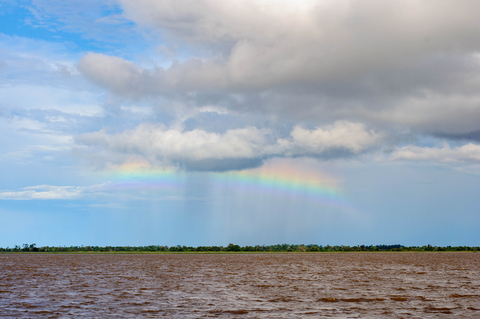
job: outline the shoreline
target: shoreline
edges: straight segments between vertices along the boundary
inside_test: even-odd
[[[191,254],[196,255],[228,255],[232,254],[239,255],[264,254],[372,254],[395,253],[395,254],[402,253],[476,253],[479,251],[327,251],[321,252],[315,251],[297,252],[271,252],[267,251],[263,252],[142,252],[134,251],[136,252],[114,251],[98,252],[90,251],[86,252],[82,251],[74,252],[25,252],[0,252],[0,255],[15,255],[19,254],[28,255],[73,255],[71,254],[80,255],[131,255],[187,255]]]

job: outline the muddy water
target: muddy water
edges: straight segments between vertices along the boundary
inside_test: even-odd
[[[26,318],[89,317],[137,318],[141,317],[198,318],[207,317],[230,318],[315,318],[320,317],[343,318],[435,318],[480,318],[480,253],[322,253],[315,254],[171,255],[0,255],[0,317]]]

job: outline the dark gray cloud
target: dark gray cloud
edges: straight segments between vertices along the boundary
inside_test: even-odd
[[[207,159],[203,160],[182,162],[176,163],[179,167],[184,169],[188,171],[208,171],[219,172],[235,170],[239,170],[255,168],[262,166],[264,162],[264,158],[240,158],[236,159]]]
[[[480,130],[476,130],[478,131],[473,131],[461,134],[449,134],[437,133],[436,136],[443,138],[454,140],[464,140],[471,141],[480,142]]]

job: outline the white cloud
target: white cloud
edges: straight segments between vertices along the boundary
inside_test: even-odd
[[[470,143],[459,147],[451,148],[448,143],[444,143],[441,147],[421,147],[414,145],[409,145],[401,148],[397,148],[391,155],[391,160],[403,160],[426,161],[443,162],[447,163],[452,162],[473,162],[477,163],[480,162],[480,145]]]
[[[67,45],[24,37],[10,36],[0,33],[0,42],[2,46],[0,50],[0,62],[3,70],[0,83],[0,111],[2,107],[30,109],[57,110],[67,113],[73,113],[85,115],[97,115],[103,111],[99,106],[104,97],[103,93],[99,93],[79,72],[76,65],[80,55],[69,50]]]
[[[213,132],[208,132],[198,129],[187,131],[177,128],[166,129],[162,126],[146,123],[140,125],[134,129],[115,134],[108,134],[104,130],[97,132],[84,134],[77,138],[77,143],[90,147],[96,147],[111,154],[130,155],[134,154],[143,156],[153,163],[184,164],[191,166],[196,162],[211,161],[252,159],[261,160],[268,157],[303,156],[336,157],[361,153],[378,144],[384,135],[367,129],[363,124],[347,122],[337,122],[333,125],[311,130],[300,127],[295,127],[287,138],[278,138],[272,130],[250,127],[229,130],[222,134]],[[231,167],[223,167],[223,169],[236,169],[239,164],[234,161]],[[258,162],[249,162],[253,165],[258,165]],[[107,155],[104,160],[111,160]]]
[[[160,125],[144,123],[134,129],[125,131],[122,133],[109,135],[104,131],[84,134],[77,138],[77,142],[85,145],[96,146],[113,152],[127,154],[141,154],[153,162],[161,160],[186,161],[212,159],[245,158],[251,158],[261,156],[265,147],[275,142],[273,135],[269,130],[262,130],[252,127],[230,130],[222,134],[200,130],[184,131],[178,128],[167,129]]]
[[[110,183],[104,183],[102,184],[87,186],[62,186],[42,185],[26,187],[15,191],[0,191],[0,200],[29,200],[70,199],[74,199],[89,195],[101,194],[109,188]]]
[[[65,186],[55,186],[41,185],[43,186],[27,187],[20,191],[8,191],[0,192],[0,199],[20,200],[39,199],[71,199],[76,198],[80,196],[81,192],[77,187]]]
[[[0,113],[0,161],[20,163],[26,164],[27,162],[31,164],[31,160],[36,160],[57,158],[72,149],[73,143],[73,138],[69,133],[64,131],[54,130],[46,124],[48,123],[39,121],[33,116],[29,116],[19,109],[15,109],[4,117]],[[17,112],[21,114],[18,116],[13,114]]]
[[[100,116],[104,112],[100,106],[100,96],[87,91],[78,90],[75,88],[62,88],[51,86],[47,86],[23,84],[17,85],[6,85],[0,88],[0,94],[1,104],[10,108],[20,108],[30,110],[57,110],[64,113],[71,114],[76,114],[84,116]]]
[[[159,196],[158,191],[153,194],[146,194],[144,189],[141,183],[138,185],[126,183],[109,181],[101,184],[86,186],[66,186],[44,185],[31,186],[13,190],[0,190],[0,200],[69,200],[103,198],[103,199],[116,198],[120,195],[123,200],[127,199],[134,200],[151,200],[160,201],[183,200],[203,200],[203,198],[186,197],[181,195],[170,195],[166,192],[163,196]],[[68,204],[64,207],[82,207],[105,208],[119,209],[128,207],[121,203],[117,200],[113,203],[109,202],[89,204],[88,205],[78,204]],[[178,188],[182,188],[181,183],[179,183]]]
[[[367,130],[364,124],[341,121],[323,129],[319,128],[312,130],[307,130],[300,127],[295,127],[291,133],[292,144],[292,148],[296,149],[296,154],[321,154],[324,150],[331,149],[345,149],[352,153],[357,154],[364,151],[370,147],[377,144],[385,135],[377,133],[373,130]]]
[[[83,39],[88,39],[91,45],[101,48],[103,44],[119,43],[131,41],[138,34],[129,27],[130,21],[117,14],[117,10],[118,4],[116,0],[72,0],[67,2],[60,0],[34,0],[24,6],[33,15],[33,19],[27,18],[25,22],[36,28],[43,28],[49,31],[64,32],[69,32],[81,34]]]

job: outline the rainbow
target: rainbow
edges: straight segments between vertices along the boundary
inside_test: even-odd
[[[219,173],[186,173],[172,167],[166,168],[154,168],[145,160],[127,162],[120,166],[113,167],[111,171],[114,188],[121,190],[136,189],[144,191],[185,191],[185,177],[189,174],[200,176],[206,182],[205,187],[211,187],[220,192],[225,191],[235,193],[248,193],[254,195],[277,196],[283,198],[287,197],[295,200],[312,203],[356,213],[355,209],[349,204],[338,184],[337,180],[316,170],[303,168],[290,164],[267,163],[260,168]]]
[[[350,212],[356,212],[356,209],[349,204],[340,188],[337,186],[337,182],[331,178],[323,176],[312,170],[301,170],[293,166],[280,165],[266,166],[259,169],[247,170],[238,172],[220,173],[215,174],[216,188],[228,188],[235,191],[242,192],[248,192],[256,194],[263,194],[275,196],[288,197],[301,201],[309,201],[324,206],[341,209]]]
[[[111,177],[113,180],[116,189],[129,189],[154,190],[177,190],[183,188],[183,180],[184,174],[182,174],[173,168],[151,168],[148,162],[140,161],[129,161],[120,166],[117,166],[110,170]]]

